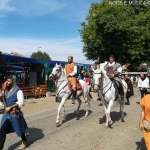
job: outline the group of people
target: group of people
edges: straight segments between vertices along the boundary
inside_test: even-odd
[[[2,150],[3,149],[7,133],[16,132],[18,136],[20,136],[22,140],[22,143],[18,150],[25,149],[27,145],[27,141],[26,134],[27,124],[22,113],[21,108],[23,106],[24,102],[24,98],[23,93],[16,84],[16,81],[14,76],[8,76],[6,80],[5,85],[4,91],[0,92],[0,96],[4,104],[5,111],[2,118],[1,122],[0,135],[0,150]],[[119,76],[121,74],[122,70],[121,66],[120,64],[115,62],[115,58],[112,54],[109,58],[109,61],[105,67],[107,74],[112,81],[114,85],[118,90],[119,93],[121,97],[121,100],[124,101],[124,97],[126,97],[128,106],[130,104],[129,99],[130,97],[134,95],[133,89],[133,85],[131,80],[127,75],[123,75],[122,74],[120,79]],[[141,76],[138,81],[138,86],[140,90],[142,99],[140,103],[142,107],[142,111],[141,115],[140,124],[139,125],[141,130],[144,129],[144,135],[147,147],[150,149],[150,132],[145,129],[142,124],[145,119],[150,122],[150,101],[149,103],[150,96],[148,93],[149,84],[149,80],[142,74],[139,76]],[[73,61],[73,56],[69,56],[68,59],[68,63],[65,67],[66,76],[71,84],[72,88],[72,104],[75,104],[76,94],[77,90],[77,86],[79,82],[78,80],[81,79],[85,80],[89,88],[89,94],[90,92],[90,87],[92,82],[90,78],[90,74],[88,73],[85,74],[83,69],[81,73],[84,74],[84,78],[83,75],[81,78],[81,75],[77,76],[77,67]],[[128,86],[127,95],[124,95],[124,93],[121,79],[125,81],[126,82]],[[143,96],[146,95],[145,97]]]

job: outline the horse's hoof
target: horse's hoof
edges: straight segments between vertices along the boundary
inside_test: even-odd
[[[58,121],[56,124],[56,127],[59,127],[60,123]]]
[[[64,119],[63,118],[62,123],[65,123],[66,121],[66,119]]]
[[[112,125],[113,123],[112,119],[110,122],[109,120],[109,125]]]
[[[125,122],[125,120],[124,119],[120,119],[120,122]]]
[[[79,115],[79,111],[74,111],[76,115]]]
[[[106,130],[109,126],[105,124],[105,125]]]
[[[89,115],[85,115],[85,118],[89,117],[87,116]]]

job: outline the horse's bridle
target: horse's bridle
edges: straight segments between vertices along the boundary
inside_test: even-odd
[[[96,84],[95,83],[94,81],[94,87],[95,85],[98,86],[100,89],[100,85]],[[96,74],[102,74],[102,70],[100,73],[93,73]],[[101,83],[101,78],[99,79],[100,81]]]
[[[60,69],[61,71],[61,69],[60,67],[57,71],[56,69],[56,74],[51,73],[52,76],[55,81],[57,78],[57,74],[60,72],[61,73]]]
[[[101,89],[100,90],[100,85],[94,83],[94,85],[98,86],[99,87],[98,91],[99,90],[104,97],[105,95],[108,91],[110,88],[111,90],[112,84],[110,86],[108,90],[104,93],[102,92],[103,90],[104,89],[111,83],[113,82],[111,80],[106,86]],[[101,74],[102,76],[102,71],[99,73],[93,73],[96,74]],[[98,79],[100,80],[100,84],[102,80],[102,79],[103,78]]]

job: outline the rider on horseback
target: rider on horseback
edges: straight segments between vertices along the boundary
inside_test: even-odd
[[[74,64],[73,60],[73,56],[68,56],[68,63],[65,67],[66,74],[68,79],[71,83],[72,89],[72,96],[73,94],[72,99],[72,104],[75,104],[76,95],[77,81],[77,68],[76,64]]]
[[[114,84],[114,85],[117,89],[119,93],[121,96],[121,100],[124,101],[124,92],[122,82],[120,78],[119,79],[119,75],[122,71],[121,65],[119,63],[115,62],[115,58],[112,54],[109,58],[109,61],[104,68],[106,70],[107,74],[111,80]]]

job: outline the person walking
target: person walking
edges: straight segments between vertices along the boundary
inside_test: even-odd
[[[147,149],[148,150],[150,150],[150,130],[146,128],[146,126],[144,124],[145,121],[147,125],[150,126],[150,94],[148,94],[142,98],[140,102],[140,104],[142,108],[140,119],[139,124],[139,128],[142,132],[143,129],[144,133],[144,138]]]
[[[148,94],[149,84],[149,79],[145,76],[143,75],[145,74],[140,74],[140,77],[138,81],[138,86],[140,90],[141,96],[141,100],[144,96],[144,95]]]
[[[133,86],[130,79],[129,80],[128,76],[122,75],[121,78],[123,80],[127,83],[128,87],[126,96],[127,104],[127,105],[131,105],[130,104],[129,98],[134,95]]]
[[[85,76],[86,78],[85,82],[87,83],[88,87],[88,92],[91,99],[93,99],[92,95],[90,94],[91,84],[90,74],[88,73],[87,72]]]
[[[19,137],[21,137],[22,141],[22,143],[18,150],[22,150],[26,148],[27,146],[27,140],[25,134],[27,127],[27,125],[22,112],[21,109],[24,103],[24,97],[23,93],[20,89],[16,84],[16,80],[15,76],[11,76],[11,75],[6,78],[6,90],[5,88],[3,92],[4,93],[0,92],[0,96],[3,101],[5,111],[2,117],[0,131],[0,150],[2,150],[3,149],[6,138],[6,134],[14,132],[16,132]],[[3,94],[4,98],[2,96]]]

